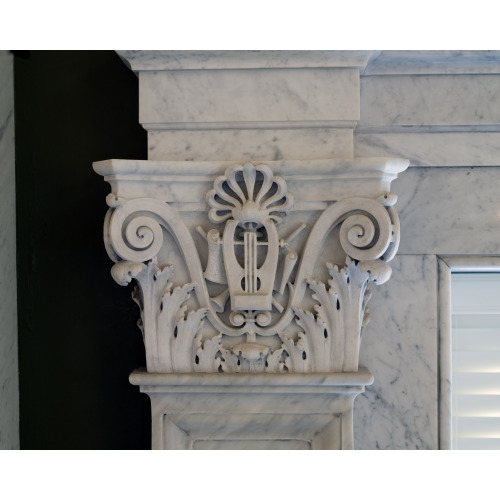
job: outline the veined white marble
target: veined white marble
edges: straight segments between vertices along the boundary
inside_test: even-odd
[[[474,130],[469,126],[452,131],[447,127],[438,127],[428,128],[416,127],[396,132],[388,130],[384,133],[358,129],[354,139],[354,157],[391,156],[409,158],[411,166],[447,167],[498,166],[500,162],[500,125],[494,125],[498,130],[482,129],[476,126]]]
[[[352,449],[352,404],[355,396],[363,391],[369,377],[358,366],[360,332],[369,319],[366,305],[370,297],[368,283],[382,284],[391,277],[389,264],[399,245],[399,225],[390,184],[407,166],[408,161],[388,158],[270,161],[263,163],[110,160],[94,163],[94,168],[113,188],[107,199],[110,209],[105,219],[104,238],[109,257],[116,263],[111,270],[114,279],[122,286],[134,279],[139,283],[132,295],[140,308],[140,326],[144,336],[148,373],[134,375],[132,381],[152,398],[153,448],[190,449],[199,447],[220,448],[245,447],[245,441],[271,449],[283,448],[286,442],[292,448],[329,449]]]
[[[360,126],[364,128],[386,126],[429,125],[482,125],[498,124],[500,120],[500,75],[428,75],[410,76],[366,76],[361,79],[361,115]]]
[[[372,51],[360,56],[358,63],[336,64],[343,71],[361,71],[360,123],[354,134],[354,156],[410,157],[412,166],[446,167],[441,169],[412,168],[394,182],[393,188],[399,197],[397,208],[401,216],[402,242],[392,278],[384,287],[374,289],[369,307],[385,308],[386,314],[372,320],[365,328],[360,360],[374,372],[376,384],[355,400],[356,447],[391,449],[409,448],[430,449],[437,447],[438,355],[438,308],[444,309],[443,302],[437,295],[437,255],[500,255],[499,233],[500,209],[496,192],[499,180],[499,151],[497,136],[500,132],[499,51]],[[319,152],[327,156],[350,155],[349,134],[354,125],[350,119],[327,124],[320,114],[316,114],[315,129],[300,134],[310,125],[297,115],[272,124],[267,121],[276,107],[259,121],[240,121],[238,114],[227,118],[209,105],[201,109],[201,121],[197,121],[197,109],[188,107],[187,122],[161,123],[162,130],[149,130],[150,158],[157,160],[234,161],[266,161],[272,159],[314,159]],[[270,71],[296,72],[301,67],[328,68],[328,54],[314,54],[298,63],[299,55],[245,53],[219,53],[215,55],[200,52],[177,54],[129,54],[134,70],[216,70],[240,72],[242,68]],[[237,439],[225,442],[227,447],[238,447],[242,444]],[[258,107],[249,114],[253,120],[260,111]],[[308,445],[302,441],[295,441],[297,449]],[[214,122],[203,121],[213,112]],[[294,96],[289,92],[282,92],[288,100]],[[295,101],[292,108],[296,114],[299,107]],[[199,443],[192,446],[202,448],[205,444]]]
[[[141,371],[133,372],[129,380],[150,396],[152,403],[153,449],[352,449],[352,405],[354,398],[374,380],[368,371],[362,369],[356,373],[312,374],[153,374]]]
[[[405,160],[375,158],[367,159],[284,161],[253,165],[228,162],[177,162],[109,160],[95,163],[94,168],[112,185],[112,193],[106,198],[110,209],[106,217],[104,234],[107,252],[115,264],[111,272],[118,283],[125,286],[134,277],[141,287],[134,297],[140,306],[146,348],[147,366],[149,372],[280,371],[309,372],[356,371],[360,330],[365,323],[366,289],[368,282],[384,283],[390,276],[389,262],[397,250],[399,242],[399,226],[394,204],[397,197],[390,192],[391,181],[408,166]]]
[[[217,161],[221,159],[240,161],[262,161],[288,159],[302,160],[328,158],[352,158],[353,130],[346,128],[276,128],[268,129],[174,130],[153,130],[148,132],[148,159],[153,160],[192,161]]]
[[[412,168],[394,182],[394,189],[398,194],[398,211],[400,215],[402,231],[402,238],[399,254],[475,255],[494,255],[500,253],[500,200],[498,196],[498,187],[500,180],[500,168],[485,167],[481,168]]]
[[[439,447],[446,450],[452,448],[452,368],[451,295],[451,264],[444,259],[438,258],[438,299],[439,341],[439,371],[438,375],[439,379]],[[459,262],[455,262],[458,268]],[[499,264],[497,257],[497,265]]]
[[[344,51],[322,50],[309,51],[289,50],[271,50],[267,51],[257,50],[253,51],[247,50],[209,51],[205,50],[197,51],[187,51],[175,50],[171,51],[157,50],[146,51],[140,50],[116,51],[133,71],[152,71],[210,69],[237,69],[288,68],[325,68],[330,67],[337,68],[341,67],[364,68],[368,60],[378,54],[381,51]]]
[[[408,162],[397,158],[348,158],[344,159],[296,160],[265,161],[261,163],[269,166],[275,175],[286,176],[287,185],[294,197],[295,207],[302,210],[321,210],[327,207],[327,203],[359,195],[369,198],[376,198],[389,192],[391,184],[407,166]],[[120,198],[129,199],[144,197],[159,199],[170,203],[197,204],[197,209],[205,210],[207,206],[205,200],[206,194],[212,187],[215,180],[224,173],[227,168],[240,164],[240,161],[191,161],[106,160],[93,163],[94,170],[112,185],[112,193]]]
[[[372,319],[363,332],[359,362],[370,367],[375,381],[354,403],[354,432],[356,449],[438,449],[438,354],[437,261],[434,255],[398,255],[393,261],[393,274],[390,281],[383,286],[375,288],[370,303],[372,310],[383,314],[372,314]]]
[[[0,51],[0,230],[0,341],[0,449],[19,449],[19,398],[17,332],[17,292],[16,269],[15,188],[14,108],[14,82],[13,59],[12,55],[5,51]]]
[[[316,121],[333,123],[359,120],[359,71],[355,69],[329,69],[280,69],[230,70],[207,70],[144,72],[139,73],[139,99],[140,105],[139,120],[146,129],[188,127],[192,124],[217,124],[229,127],[236,123],[243,123],[251,129],[253,123],[266,123],[266,129],[274,122],[305,122]]]
[[[489,50],[447,51],[438,50],[408,51],[389,50],[373,53],[364,70],[363,75],[426,74],[500,74],[500,51]]]

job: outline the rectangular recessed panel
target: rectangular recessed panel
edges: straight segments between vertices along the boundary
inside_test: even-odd
[[[165,421],[173,424],[193,441],[231,441],[250,440],[254,441],[269,440],[311,440],[339,416],[328,414],[262,414],[254,413],[250,414],[242,413],[217,413],[171,413],[163,417]]]
[[[205,441],[195,441],[193,444],[193,450],[311,450],[311,444],[309,441],[299,440],[207,440]]]

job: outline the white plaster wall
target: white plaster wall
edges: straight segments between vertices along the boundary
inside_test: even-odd
[[[17,315],[16,260],[15,201],[15,157],[14,134],[14,86],[13,57],[8,51],[0,51],[0,449],[19,449],[19,391],[18,368]]]

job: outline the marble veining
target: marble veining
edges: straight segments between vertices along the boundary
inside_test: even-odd
[[[366,130],[362,132],[358,128],[354,137],[354,154],[359,157],[388,156],[410,158],[410,166],[447,167],[498,166],[500,157],[500,130],[472,130],[477,127],[467,126],[466,130],[460,130],[444,132],[440,130],[430,131],[423,131],[419,128],[394,133],[389,130],[384,132]]]
[[[14,112],[13,61],[12,55],[5,51],[0,51],[0,228],[0,370],[0,449],[19,449],[19,395],[17,341],[17,304],[16,281],[16,253],[15,206]]]
[[[155,374],[138,370],[130,375],[132,383],[141,385],[141,390],[149,394],[152,402],[153,448],[172,449],[195,449],[202,447],[221,449],[236,447],[240,449],[281,449],[287,445],[294,450],[297,441],[302,442],[301,449],[337,449],[352,446],[352,401],[373,379],[366,369],[362,368],[356,373],[310,374],[251,374]]]
[[[467,168],[412,168],[394,182],[394,188],[399,195],[398,204],[402,230],[402,238],[399,254],[475,255],[494,255],[500,253],[500,201],[498,197],[498,169],[489,167],[477,168]]]
[[[368,286],[384,284],[391,276],[390,263],[399,245],[399,222],[394,205],[398,197],[390,191],[390,183],[408,166],[406,160],[388,158],[358,159],[269,161],[265,163],[142,161],[111,160],[94,163],[94,169],[110,183],[113,191],[107,198],[109,210],[105,219],[104,238],[108,254],[115,263],[110,273],[118,284],[125,286],[133,279],[138,283],[132,295],[140,310],[140,322],[146,349],[147,373],[133,375],[131,380],[152,398],[153,447],[163,449],[192,449],[197,440],[211,441],[214,447],[220,440],[308,440],[312,449],[352,449],[352,402],[372,378],[359,367],[359,337],[370,316],[367,306],[371,295]],[[300,204],[324,202],[314,210],[302,210]],[[192,209],[178,212],[175,205],[193,202]],[[198,199],[205,199],[205,205],[197,206]]]
[[[371,367],[374,374],[374,384],[366,389],[365,393],[356,398],[354,406],[354,432],[356,449],[437,449],[438,422],[437,418],[438,384],[438,371],[437,261],[435,256],[399,255],[394,258],[392,279],[384,286],[374,289],[370,305],[383,313],[375,315],[364,331],[361,345],[360,362]]]
[[[500,120],[500,75],[411,75],[407,76],[366,76],[361,79],[361,117],[360,126],[401,125],[486,124],[497,124]]]
[[[282,440],[272,440],[271,442],[267,440],[210,440],[198,440],[193,443],[193,449],[198,450],[212,450],[216,449],[221,450],[239,450],[243,449],[248,450],[265,450],[269,449],[276,450],[311,450],[311,441],[291,439],[284,439]]]
[[[475,51],[469,50],[464,51],[458,50],[426,50],[422,51],[418,50],[408,51],[387,50],[374,53],[368,61],[363,73],[364,75],[425,74],[500,74],[500,51],[490,50]]]
[[[111,272],[116,282],[123,286],[135,279],[138,285],[132,296],[140,307],[140,326],[144,335],[148,371],[158,373],[186,372],[263,373],[357,372],[358,367],[359,333],[368,320],[369,283],[383,284],[391,275],[389,263],[396,251],[400,239],[397,213],[393,207],[397,197],[389,191],[391,182],[408,164],[403,159],[370,159],[267,162],[263,164],[134,161],[116,160],[95,163],[94,167],[113,187],[107,199],[110,208],[105,221],[105,243],[109,256],[115,263]],[[171,201],[191,201],[206,199],[206,205],[181,215]],[[327,201],[319,214],[297,210],[296,202]],[[198,173],[212,174],[209,184]],[[193,233],[202,235],[196,244]],[[167,238],[163,230],[172,235],[173,241]],[[174,191],[179,198],[170,199]]]
[[[151,71],[209,69],[246,69],[277,68],[301,68],[340,67],[363,68],[369,59],[381,51],[348,50],[344,51],[324,50],[303,51],[297,50],[231,50],[227,51],[219,50],[215,51],[201,50],[196,51],[176,50],[169,51],[161,50],[144,51],[140,50],[116,51],[120,56],[133,71]]]
[[[154,123],[273,122],[304,121],[342,121],[359,119],[359,74],[357,69],[265,69],[248,71],[241,70],[144,72],[139,74],[140,86],[140,112],[139,121],[150,129]]]
[[[216,161],[222,158],[244,161],[262,161],[288,159],[294,159],[349,158],[353,156],[353,129],[329,128],[299,128],[289,129],[277,128],[275,129],[257,129],[187,130],[152,130],[148,132],[148,158],[152,160],[207,161]]]

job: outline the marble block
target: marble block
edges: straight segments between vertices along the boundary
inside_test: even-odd
[[[400,215],[402,238],[399,254],[473,255],[494,255],[500,253],[500,201],[498,195],[498,186],[500,171],[499,167],[483,167],[481,168],[411,168],[394,182],[394,189],[398,194],[398,210]]]
[[[360,362],[369,367],[374,376],[374,384],[356,399],[354,406],[354,432],[356,449],[438,449],[438,307],[437,260],[435,256],[397,255],[393,261],[393,277],[384,286],[375,288],[370,303],[372,310],[376,311],[363,333],[360,352]]]
[[[194,161],[213,161],[226,160],[249,161],[260,161],[288,159],[303,160],[327,158],[353,158],[353,130],[348,128],[302,128],[237,129],[207,130],[149,130],[148,135],[148,160]]]
[[[14,83],[13,56],[5,51],[0,51],[0,230],[0,384],[0,449],[19,449],[19,400],[17,318],[16,237],[15,192],[15,157],[14,134]]]
[[[358,129],[354,137],[354,153],[356,157],[390,156],[410,158],[410,166],[447,167],[498,166],[500,162],[500,130],[488,130],[483,130],[478,127],[468,127],[462,130],[441,127],[434,130],[417,128],[405,131],[391,132],[371,132],[370,129],[366,130]]]
[[[277,374],[153,374],[142,371],[133,372],[129,380],[150,396],[152,404],[152,449],[353,449],[352,420],[352,406],[354,399],[374,379],[367,370],[361,369],[356,373],[283,375]]]
[[[497,125],[500,121],[500,75],[487,75],[446,75],[366,76],[361,79],[361,127],[413,126],[430,125]]]
[[[245,128],[268,127],[274,122],[286,124],[292,122],[328,122],[332,127],[335,122],[352,122],[359,119],[359,71],[355,69],[287,69],[221,70],[164,71],[139,72],[139,84],[140,122],[146,129],[179,128],[221,128],[244,124]]]

